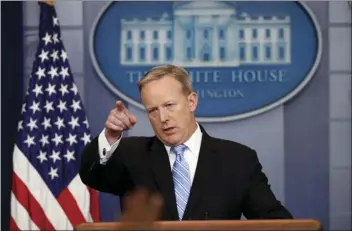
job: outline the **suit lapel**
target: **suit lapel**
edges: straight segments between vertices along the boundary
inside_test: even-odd
[[[216,158],[216,154],[214,150],[214,146],[212,146],[212,139],[205,131],[201,126],[203,134],[200,151],[194,178],[190,194],[184,215],[184,219],[189,219],[191,215],[193,210],[200,199],[204,190],[206,190],[206,187],[211,187],[213,180],[216,180],[212,175],[216,169],[214,169],[217,165]]]
[[[178,219],[178,215],[176,203],[176,199],[174,191],[173,179],[168,155],[162,142],[161,142],[155,137],[151,147],[150,152],[151,162],[150,161],[152,171],[154,174],[154,179],[155,179],[163,197],[164,202],[165,206],[174,220]]]

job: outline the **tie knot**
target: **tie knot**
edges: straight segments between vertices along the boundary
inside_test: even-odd
[[[181,155],[182,156],[187,147],[186,145],[182,144],[180,145],[174,146],[170,149],[175,153],[176,153],[177,156]]]

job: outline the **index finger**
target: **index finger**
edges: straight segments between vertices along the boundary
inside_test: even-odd
[[[116,107],[118,111],[123,112],[123,111],[127,111],[126,107],[125,106],[122,101],[117,101],[116,103]]]

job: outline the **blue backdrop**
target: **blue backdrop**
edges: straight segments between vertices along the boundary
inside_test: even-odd
[[[297,218],[314,218],[320,220],[326,229],[337,230],[351,230],[351,71],[351,26],[351,10],[345,1],[317,2],[305,2],[314,14],[322,30],[323,42],[323,52],[320,64],[312,80],[301,93],[283,105],[260,115],[243,120],[223,123],[206,123],[205,127],[212,136],[239,141],[256,149],[275,193]],[[9,220],[12,152],[18,117],[21,107],[24,85],[28,77],[37,43],[37,31],[39,15],[39,8],[37,2],[1,2],[2,6],[2,122],[1,170],[2,184],[2,230],[7,230]],[[101,1],[57,1],[57,10],[61,25],[63,40],[66,46],[74,76],[85,106],[93,136],[98,135],[103,127],[107,114],[118,98],[101,80],[94,69],[90,53],[89,40],[93,23],[107,2]],[[119,217],[119,198],[100,192],[101,216],[104,221],[110,221]],[[126,104],[130,111],[137,117],[138,123],[127,135],[152,135],[152,130],[144,112],[132,105]]]

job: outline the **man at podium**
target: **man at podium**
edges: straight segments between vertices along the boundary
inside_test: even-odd
[[[196,120],[195,116],[198,100],[197,95],[193,90],[190,76],[183,68],[172,65],[154,67],[139,81],[138,85],[142,101],[155,134],[153,137],[124,137],[122,132],[132,128],[137,121],[135,117],[125,108],[122,102],[118,101],[108,116],[103,130],[84,150],[81,163],[80,174],[82,181],[87,185],[100,191],[114,194],[121,197],[122,212],[124,208],[124,197],[139,187],[146,188],[151,192],[158,193],[163,198],[163,205],[161,209],[160,220],[193,220],[240,219],[242,214],[248,219],[288,219],[292,218],[291,214],[276,198],[269,186],[267,177],[262,171],[262,167],[254,150],[239,143],[212,137],[205,130]]]

